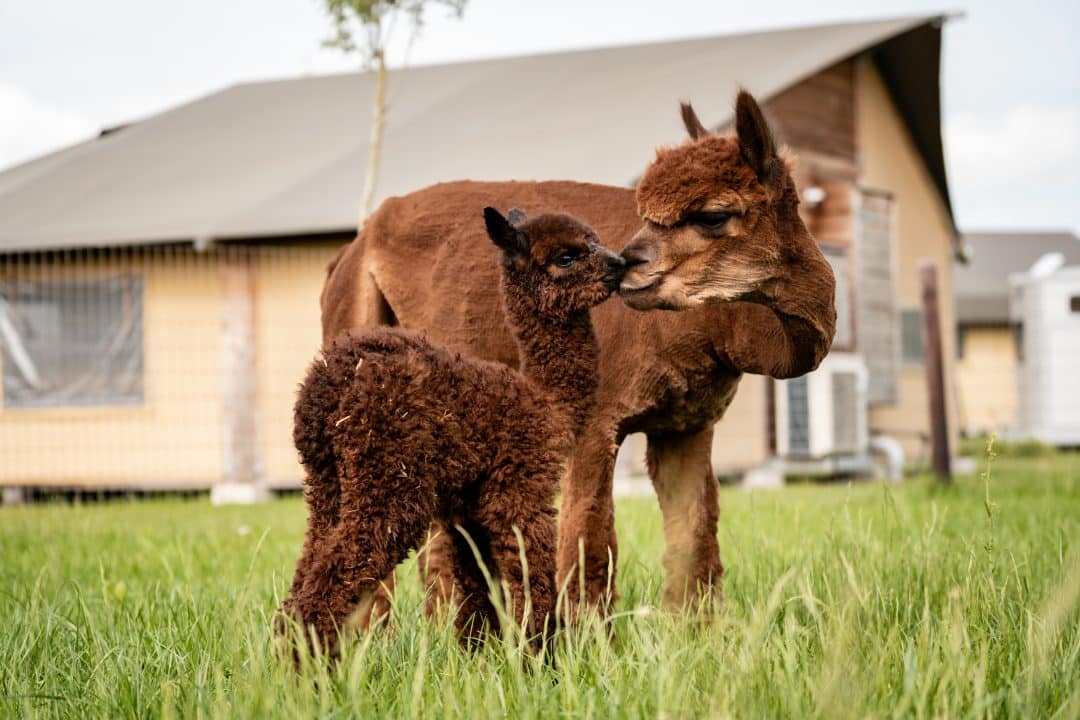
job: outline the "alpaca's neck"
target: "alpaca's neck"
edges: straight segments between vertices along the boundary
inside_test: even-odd
[[[569,413],[574,434],[579,433],[593,404],[598,378],[598,363],[599,349],[588,310],[566,313],[555,312],[538,306],[535,294],[521,284],[508,271],[503,278],[503,297],[509,326],[518,346],[521,374],[543,390]]]
[[[785,372],[799,374],[815,368],[830,348],[835,331],[834,278],[831,268],[817,243],[810,234],[797,212],[797,202],[783,202],[777,214],[779,235],[784,238],[789,247],[788,273],[773,289],[768,304],[782,321],[791,344],[792,352],[786,363],[791,366]]]

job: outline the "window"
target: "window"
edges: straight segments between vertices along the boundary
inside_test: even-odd
[[[922,333],[922,311],[918,309],[902,309],[900,313],[901,331],[901,358],[904,365],[920,365],[924,364]]]
[[[890,194],[865,188],[861,190],[860,205],[857,215],[857,295],[856,330],[859,352],[865,358],[868,372],[867,401],[871,406],[896,404],[898,397],[898,377],[900,360],[899,319],[895,294],[895,249],[894,226],[895,203]]]
[[[26,408],[140,403],[143,399],[142,296],[142,279],[133,275],[87,280],[68,280],[0,283],[0,344],[2,348],[3,398],[5,408]]]
[[[833,437],[836,450],[840,451],[855,452],[858,448],[858,438],[859,430],[857,420],[859,416],[858,409],[858,386],[856,373],[850,372],[836,372],[832,374],[833,412]]]
[[[809,412],[808,383],[806,375],[786,381],[788,396],[788,442],[790,455],[805,455],[809,453]]]

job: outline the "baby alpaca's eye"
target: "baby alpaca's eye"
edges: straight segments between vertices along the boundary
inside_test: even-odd
[[[558,267],[566,268],[573,264],[578,259],[580,254],[576,251],[567,251],[557,256],[554,262]]]

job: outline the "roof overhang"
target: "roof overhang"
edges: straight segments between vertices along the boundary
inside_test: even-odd
[[[966,259],[953,213],[943,151],[941,116],[941,62],[942,26],[952,16],[936,16],[873,47],[869,53],[877,66],[893,98],[895,106],[909,129],[913,142],[921,157],[951,225],[954,254],[961,262]]]
[[[940,15],[812,26],[651,44],[392,70],[393,101],[386,128],[376,201],[445,180],[561,179],[629,185],[650,160],[655,146],[682,140],[677,101],[691,97],[702,120],[715,127],[730,119],[733,92],[743,84],[760,98],[769,98],[838,61],[870,52],[878,63],[946,209],[950,208],[940,135]],[[372,76],[364,73],[242,84],[191,102],[93,139],[0,173],[0,253],[60,249],[354,233],[368,149]]]

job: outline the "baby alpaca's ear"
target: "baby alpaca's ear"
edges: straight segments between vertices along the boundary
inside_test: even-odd
[[[526,234],[516,228],[493,207],[485,207],[484,215],[487,232],[493,243],[509,255],[526,256],[529,252],[529,243]]]

